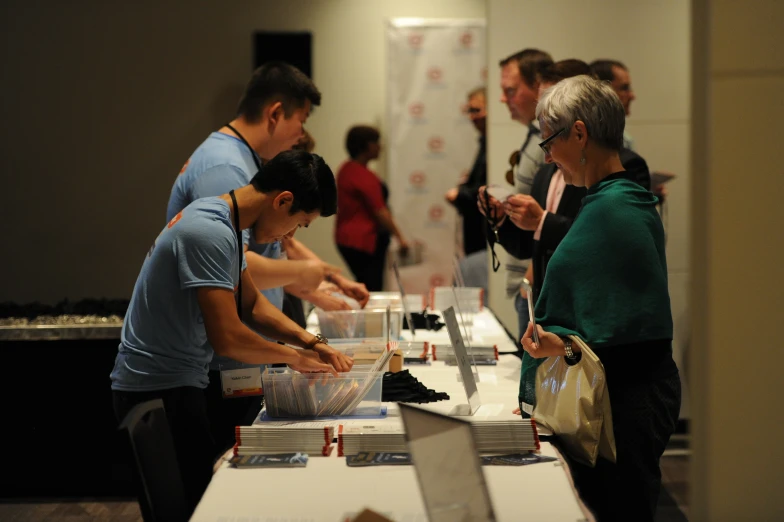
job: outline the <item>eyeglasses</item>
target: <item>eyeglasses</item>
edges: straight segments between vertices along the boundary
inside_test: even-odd
[[[562,129],[553,134],[539,144],[540,148],[544,151],[545,154],[549,154],[552,140],[553,140],[567,129],[563,128]]]

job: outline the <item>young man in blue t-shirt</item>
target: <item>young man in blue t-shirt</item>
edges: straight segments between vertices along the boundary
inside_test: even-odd
[[[123,325],[118,353],[111,376],[115,414],[120,422],[136,404],[159,398],[163,400],[190,509],[194,509],[211,478],[215,450],[208,417],[204,390],[208,383],[208,365],[214,353],[248,364],[284,363],[299,371],[338,372],[350,371],[353,361],[289,320],[259,292],[246,268],[240,232],[246,228],[258,243],[268,243],[292,236],[298,227],[307,227],[316,217],[334,215],[336,208],[336,188],[333,173],[320,157],[303,151],[289,151],[278,155],[265,165],[263,172],[253,177],[250,184],[224,195],[197,200],[173,217],[154,242],[142,266]],[[244,323],[272,338],[306,350],[299,350],[264,339]]]
[[[167,211],[167,222],[190,203],[200,198],[220,195],[248,184],[263,162],[271,159],[282,151],[291,149],[303,134],[303,125],[313,107],[320,104],[321,95],[311,80],[295,67],[281,62],[269,62],[258,68],[253,74],[241,99],[235,119],[209,136],[193,153],[183,167],[172,188]],[[329,277],[360,301],[368,301],[365,287],[339,276],[337,268],[322,262],[315,255],[292,238],[284,239],[286,260],[281,260],[281,241],[261,244],[246,236],[248,269],[256,285],[275,307],[282,309],[284,291],[306,299],[324,309],[349,308],[345,301],[315,290],[325,277]],[[207,388],[208,412],[217,452],[222,453],[235,442],[235,426],[252,424],[261,407],[261,393],[227,397],[221,384],[228,374],[239,369],[260,370],[216,354],[210,364],[209,384]]]

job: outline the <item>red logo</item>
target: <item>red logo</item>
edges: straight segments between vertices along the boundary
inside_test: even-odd
[[[445,144],[443,138],[437,136],[433,136],[428,141],[428,147],[431,152],[438,153],[443,151]]]
[[[473,35],[471,32],[465,31],[460,37],[460,41],[461,45],[465,48],[469,48],[472,46],[473,40]]]
[[[420,171],[416,171],[411,173],[409,177],[409,181],[411,185],[417,188],[424,186],[426,180],[426,176],[424,172]]]
[[[421,33],[411,33],[408,37],[408,43],[411,48],[416,49],[421,48],[425,36]]]
[[[437,204],[430,207],[428,214],[431,221],[439,221],[443,218],[444,212],[444,208],[440,205]]]
[[[430,278],[430,286],[433,287],[438,287],[445,286],[445,278],[440,274],[433,274]]]
[[[172,218],[172,220],[168,223],[167,228],[170,228],[174,226],[182,217],[182,211]]]
[[[409,105],[409,114],[414,118],[422,118],[425,108],[424,104],[420,102],[416,102]]]
[[[436,66],[432,66],[434,67],[429,68],[427,72],[428,79],[432,82],[436,83],[441,81],[442,77],[443,77],[443,73],[442,69]]]
[[[190,159],[188,159],[184,164],[181,169],[179,173],[180,175],[184,173],[187,168],[189,164]]]

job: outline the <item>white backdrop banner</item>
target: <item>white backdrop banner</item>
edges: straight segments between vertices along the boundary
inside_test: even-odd
[[[388,20],[387,33],[388,78],[387,83],[388,136],[387,151],[391,210],[409,243],[418,242],[422,243],[422,262],[401,267],[400,273],[403,286],[408,293],[426,293],[430,287],[450,284],[452,279],[453,257],[457,251],[457,239],[463,234],[457,230],[457,212],[444,199],[445,193],[467,175],[478,149],[478,134],[463,111],[469,91],[486,83],[485,20],[416,19],[397,18]],[[387,286],[394,286],[394,278],[387,276]]]

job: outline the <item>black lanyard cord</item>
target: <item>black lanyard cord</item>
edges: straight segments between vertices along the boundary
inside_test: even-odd
[[[253,161],[256,166],[258,171],[262,170],[261,169],[261,165],[259,161],[256,153],[241,133],[237,130],[228,122],[225,126],[232,130],[236,135],[247,147],[251,153]]]
[[[239,210],[234,190],[230,190],[229,194],[232,200],[234,215],[234,226],[237,237],[238,259],[238,270],[239,274],[238,283],[238,288],[237,311],[238,315],[242,320],[242,265],[243,251],[242,232],[239,225]]]
[[[238,294],[237,309],[238,315],[242,320],[242,255],[243,249],[242,232],[239,226],[239,212],[234,191],[233,189],[230,194],[233,203],[234,215],[234,225],[237,236],[239,271],[239,277]],[[250,152],[254,163],[257,168],[257,172],[261,170],[261,165],[256,153],[242,134],[229,123],[224,126],[228,128],[243,142]]]

